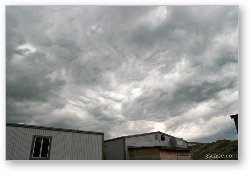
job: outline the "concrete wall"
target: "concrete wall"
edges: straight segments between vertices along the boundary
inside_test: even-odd
[[[107,160],[124,160],[125,158],[125,154],[124,139],[122,138],[118,139],[117,139],[109,141],[104,143],[105,151],[105,156]]]
[[[128,146],[142,146],[147,147],[160,146],[174,147],[187,148],[187,142],[185,141],[181,138],[174,138],[167,135],[164,135],[165,139],[165,141],[162,141],[161,139],[161,135],[163,134],[157,133],[153,133],[155,134],[150,134],[146,135],[131,137],[126,137],[125,139],[126,157],[129,157]],[[175,145],[173,146],[172,143],[170,143],[174,141],[170,139],[174,139]],[[158,140],[155,139],[155,135],[158,135]]]
[[[30,158],[30,154],[32,145],[32,141],[33,135],[52,136],[50,156],[50,160],[101,160],[102,158],[103,139],[103,135],[99,134],[88,134],[67,132],[46,130],[29,128],[6,126],[6,160],[27,160]]]
[[[187,148],[187,142],[185,141],[181,138],[171,137],[167,135],[164,135],[165,139],[163,142],[161,139],[161,134],[150,134],[149,135],[145,135],[132,137],[126,137],[126,146],[171,146],[169,147],[173,146],[171,142],[171,139],[174,139],[176,144],[174,147]],[[156,135],[158,136],[158,140],[155,139],[155,137]]]

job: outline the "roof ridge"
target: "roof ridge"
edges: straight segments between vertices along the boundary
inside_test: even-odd
[[[156,132],[151,132],[138,134],[123,136],[117,137],[110,139],[104,141],[110,141],[123,138],[136,137],[146,135],[157,133],[160,133],[166,135],[170,137],[175,137],[173,136],[160,131],[154,131]]]
[[[100,132],[91,131],[87,131],[78,129],[70,129],[60,128],[48,127],[44,126],[32,125],[22,124],[10,123],[6,123],[6,126],[17,127],[27,128],[38,129],[47,130],[58,131],[67,132],[78,133],[93,134],[99,134],[104,135],[104,133]]]

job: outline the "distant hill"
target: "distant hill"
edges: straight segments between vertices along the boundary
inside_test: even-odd
[[[218,141],[210,143],[205,143],[197,144],[191,147],[191,156],[193,160],[237,160],[238,158],[238,140],[232,140],[234,141],[228,140],[218,140]]]

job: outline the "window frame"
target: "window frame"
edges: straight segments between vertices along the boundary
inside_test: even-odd
[[[30,156],[30,160],[49,160],[50,158],[50,154],[52,143],[52,136],[47,136],[37,135],[33,135],[31,146]],[[44,138],[49,139],[50,143],[49,141],[48,156],[49,157],[33,157],[33,152],[35,145],[34,146],[36,139],[37,138],[42,138],[42,139]],[[42,150],[42,149],[40,151],[40,155]],[[42,145],[40,146],[42,147]]]

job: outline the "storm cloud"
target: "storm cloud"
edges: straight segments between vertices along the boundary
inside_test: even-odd
[[[192,141],[211,141],[219,139],[236,139],[237,135],[234,124],[229,115],[238,113],[238,38],[238,6],[6,6],[6,121],[8,122],[97,131],[104,132],[106,139],[124,135],[155,131],[160,131]]]

